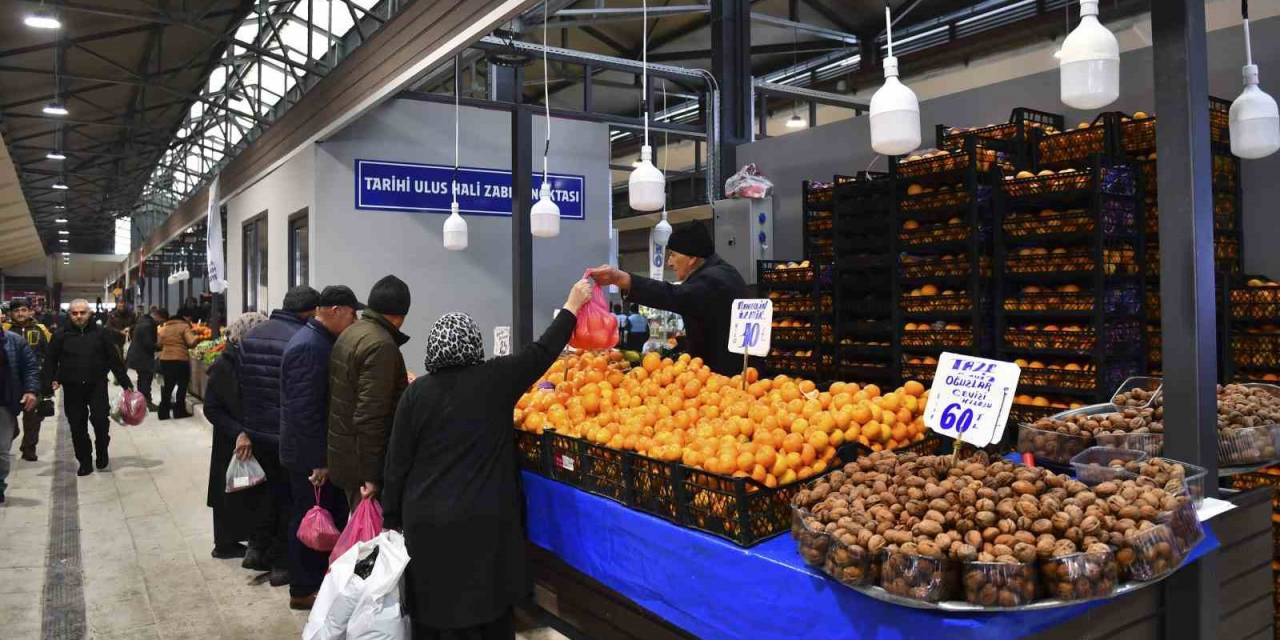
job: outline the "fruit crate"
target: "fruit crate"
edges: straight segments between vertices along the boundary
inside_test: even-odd
[[[904,214],[920,214],[964,207],[970,203],[970,194],[964,190],[955,191],[947,190],[906,196],[900,199],[898,206],[899,211]]]
[[[1032,424],[1042,418],[1048,417],[1061,412],[1062,409],[1047,405],[1043,406],[1019,403],[1015,402],[1011,407],[1007,425],[1012,426],[1019,424]],[[1006,434],[1011,430],[1007,427]]]
[[[771,489],[747,477],[727,477],[684,466],[682,479],[677,490],[684,526],[724,538],[744,547],[748,547],[791,528],[791,500],[804,484],[799,482]]]
[[[1143,367],[1134,359],[1107,362],[1091,371],[1069,371],[1062,369],[1023,368],[1019,383],[1026,386],[1075,392],[1084,392],[1109,393],[1129,378],[1141,374]]]
[[[1280,286],[1268,286],[1264,287],[1250,287],[1238,288],[1234,287],[1230,290],[1229,297],[1230,316],[1232,320],[1243,321],[1273,321],[1280,322]]]
[[[927,224],[914,229],[904,229],[899,232],[899,240],[902,245],[908,247],[921,246],[945,242],[959,242],[968,239],[970,235],[970,229],[967,222],[951,223]]]
[[[545,449],[543,445],[545,439],[539,434],[518,429],[514,429],[518,460],[520,468],[545,476],[548,476],[548,460],[544,455]]]
[[[973,165],[979,173],[985,173],[998,163],[1006,162],[1004,154],[993,148],[978,146],[973,156],[963,150],[932,152],[918,156],[910,156],[905,160],[898,162],[896,168],[896,176],[901,179],[919,178],[968,170]],[[973,157],[977,157],[977,163],[973,162]]]
[[[1029,212],[1015,213],[1006,218],[1002,227],[1009,237],[1017,239],[1031,239],[1041,236],[1048,236],[1077,233],[1092,233],[1096,227],[1095,216],[1084,210],[1072,210],[1064,212],[1045,210],[1038,214]],[[1106,200],[1103,204],[1102,227],[1103,233],[1108,236],[1134,233],[1136,229],[1136,211],[1133,203],[1119,200]]]
[[[819,336],[819,330],[813,327],[782,327],[774,326],[771,330],[771,340],[777,342],[791,342],[812,344],[818,340]]]
[[[684,466],[675,462],[663,461],[632,453],[628,453],[631,458],[629,481],[631,488],[631,499],[627,504],[634,509],[657,516],[677,524],[682,524],[684,516],[680,491],[684,481]]]
[[[973,136],[981,138],[1028,143],[1032,137],[1031,132],[1035,130],[1050,131],[1061,131],[1065,126],[1064,116],[1019,106],[1011,112],[1008,122],[980,127],[969,128],[949,126],[941,124],[935,126],[935,143],[939,149],[952,150],[962,148],[967,138]]]
[[[625,452],[592,443],[586,440],[557,433],[553,430],[546,430],[544,434],[543,447],[549,451],[549,477],[595,494],[627,504],[629,497],[627,479],[630,474],[630,459]]]
[[[815,181],[807,181],[808,187],[805,191],[805,202],[807,206],[813,209],[828,209],[832,206],[833,200],[833,189],[831,183]]]
[[[1055,173],[1025,177],[1006,176],[1001,187],[1009,198],[1025,198],[1083,191],[1092,191],[1094,187],[1094,170],[1079,170],[1068,168]],[[1120,197],[1131,197],[1136,191],[1136,172],[1126,164],[1101,168],[1099,188],[1102,194]]]
[[[1110,140],[1107,134],[1107,123],[1111,121],[1113,114],[1104,113],[1097,116],[1087,128],[1078,128],[1060,131],[1054,134],[1035,132],[1035,164],[1040,167],[1076,163],[1093,155],[1108,153]]]
[[[971,262],[966,258],[943,255],[941,256],[904,256],[900,268],[900,272],[903,279],[912,280],[922,280],[932,278],[960,278],[969,276],[971,272]],[[991,257],[983,255],[979,257],[980,272],[983,277],[991,277]]]
[[[1230,339],[1232,362],[1236,368],[1248,370],[1258,369],[1267,370],[1275,370],[1280,369],[1280,329],[1269,333],[1233,333]]]
[[[911,296],[907,294],[900,298],[900,305],[903,311],[909,314],[922,314],[956,312],[966,312],[970,310],[973,304],[972,298],[966,291],[952,294],[922,295]]]
[[[1015,328],[1006,328],[1004,335],[1005,345],[1009,348],[1027,350],[1042,350],[1092,352],[1097,344],[1096,330],[1092,327],[1086,327],[1079,331],[1031,331]],[[1109,352],[1130,350],[1132,346],[1142,341],[1142,325],[1137,321],[1123,321],[1108,324],[1103,349]]]
[[[922,349],[969,348],[974,345],[974,337],[972,329],[950,330],[904,331],[901,338],[901,343],[904,348]]]
[[[1064,312],[1093,312],[1098,297],[1091,291],[1066,292],[1061,291],[1020,292],[1016,297],[1005,298],[1003,305],[1004,310],[1010,312],[1041,312],[1045,313]],[[1133,284],[1124,284],[1106,288],[1102,297],[1104,313],[1110,315],[1114,314],[1131,315],[1139,313],[1142,307],[1138,286]]]
[[[836,365],[836,372],[839,378],[844,379],[869,380],[880,380],[893,374],[893,370],[888,362],[841,359]]]
[[[903,361],[900,366],[903,378],[916,380],[926,384],[931,382],[935,376],[937,363],[911,363],[909,357],[904,357]]]
[[[890,450],[899,455],[911,454],[920,455],[931,455],[935,454],[942,448],[943,442],[942,438],[934,435],[931,431],[926,431],[923,438],[905,446],[896,447]],[[869,455],[875,452],[873,448],[863,445],[859,442],[853,444],[860,455]]]
[[[795,285],[802,286],[815,284],[818,276],[818,268],[812,265],[801,265],[801,263],[775,260],[759,260],[757,264],[757,282],[767,286]]]
[[[1008,256],[1006,260],[1006,272],[1013,274],[1059,274],[1076,273],[1087,274],[1093,272],[1095,265],[1093,250],[1088,247],[1075,247],[1073,248],[1057,248],[1051,251],[1020,253]],[[1136,259],[1136,251],[1127,244],[1104,250],[1104,272],[1108,275],[1129,275],[1138,274],[1139,268]]]

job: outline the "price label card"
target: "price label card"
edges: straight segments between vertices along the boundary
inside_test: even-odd
[[[925,424],[936,433],[980,447],[999,441],[1002,437],[1015,394],[1021,368],[1012,363],[944,352],[939,359],[924,418]]]
[[[733,303],[728,348],[733,353],[763,357],[768,355],[770,349],[772,318],[772,301],[768,299],[736,299]]]
[[[495,326],[494,331],[494,353],[495,357],[506,356],[511,354],[511,328],[508,326]]]

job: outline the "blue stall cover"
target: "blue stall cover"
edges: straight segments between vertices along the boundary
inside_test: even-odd
[[[882,640],[927,639],[931,640],[1000,639],[1016,638],[1042,631],[1084,614],[1103,601],[1024,613],[961,614],[908,608],[881,602],[849,589],[804,564],[790,535],[782,534],[750,548],[742,548],[720,538],[684,528],[541,476],[523,471],[531,541],[654,614],[700,638],[771,640],[862,638]],[[1190,561],[1220,546],[1210,527],[1205,527],[1206,539],[1190,553]]]

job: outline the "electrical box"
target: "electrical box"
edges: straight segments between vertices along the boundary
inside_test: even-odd
[[[737,269],[748,285],[756,285],[757,260],[773,260],[774,232],[773,209],[773,196],[760,199],[726,199],[714,201],[714,235],[717,254]]]

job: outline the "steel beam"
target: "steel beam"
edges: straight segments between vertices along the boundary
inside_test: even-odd
[[[749,18],[753,21],[798,32],[806,33],[823,38],[853,45],[857,45],[859,41],[858,37],[853,34],[799,22],[792,21],[787,19],[757,12],[751,12]]]
[[[1151,3],[1155,100],[1161,118],[1156,141],[1163,157],[1179,159],[1158,164],[1158,186],[1161,278],[1160,282],[1166,440],[1164,455],[1206,468],[1209,478],[1217,478],[1216,339],[1212,176],[1209,123],[1207,65],[1204,4],[1201,0],[1164,0]],[[1170,576],[1162,586],[1166,597],[1164,628],[1175,630],[1179,638],[1215,638],[1219,627],[1218,552],[1213,551]],[[1217,495],[1216,481],[1205,484],[1206,495]]]
[[[751,55],[805,54],[810,53],[828,52],[834,49],[844,49],[845,45],[824,39],[797,42],[793,44],[788,43],[761,45],[753,45],[750,50]],[[673,51],[667,52],[650,52],[649,60],[653,62],[664,62],[709,59],[713,54],[712,49],[704,49]]]
[[[749,0],[713,0],[711,18],[713,58],[711,68],[720,90],[718,118],[720,134],[717,171],[718,175],[731,175],[736,169],[736,147],[752,140],[752,72],[750,54],[752,24]]]
[[[851,109],[860,112],[869,111],[869,104],[845,95],[759,80],[754,80],[753,85],[756,92],[761,94],[781,96],[816,104],[822,104]]]

